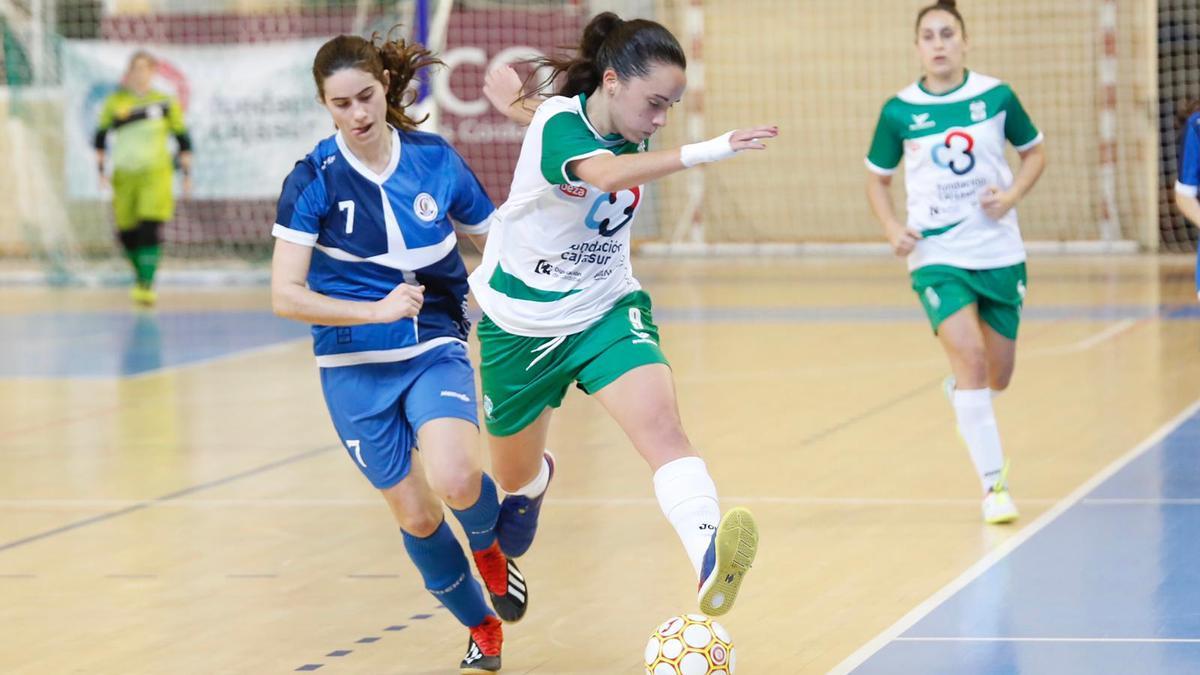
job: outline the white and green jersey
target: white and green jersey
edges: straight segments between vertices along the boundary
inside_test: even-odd
[[[496,212],[481,263],[469,278],[471,290],[487,316],[505,332],[530,337],[550,337],[581,332],[603,317],[623,296],[640,289],[630,263],[630,226],[643,200],[640,186],[610,194],[581,180],[566,167],[572,161],[604,153],[623,154],[644,151],[645,144],[633,144],[618,135],[601,136],[586,116],[586,96],[571,97],[551,97],[539,106],[524,138],[508,200]]]
[[[891,175],[904,158],[908,226],[924,235],[907,259],[910,270],[937,263],[967,269],[990,269],[1013,265],[1026,260],[1015,208],[996,222],[981,210],[979,198],[989,185],[1006,190],[1014,178],[1004,153],[1007,140],[1021,152],[1042,142],[1043,136],[1031,121],[1011,87],[997,79],[968,71],[962,85],[944,94],[930,94],[918,81],[885,102],[866,161],[868,169],[880,175]]]

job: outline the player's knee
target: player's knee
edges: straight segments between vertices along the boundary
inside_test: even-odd
[[[956,371],[961,370],[955,373],[959,388],[972,389],[984,386],[989,380],[989,370],[985,352],[982,346],[965,346],[957,349],[955,355],[959,365]]]
[[[1012,369],[1006,369],[998,372],[989,373],[989,387],[993,390],[998,392],[1006,390],[1010,385],[1013,374]]]
[[[657,453],[666,453],[672,456],[688,456],[696,454],[680,422],[667,416],[661,424],[654,424],[635,436]]]
[[[431,536],[438,529],[443,519],[442,512],[423,509],[418,509],[398,515],[399,524],[402,530],[415,537],[424,538]]]
[[[476,468],[475,470],[465,470],[448,477],[440,477],[434,483],[433,488],[443,502],[456,509],[464,509],[473,506],[479,498],[481,487],[481,472]]]

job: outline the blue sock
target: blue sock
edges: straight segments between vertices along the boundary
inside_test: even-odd
[[[433,534],[425,538],[420,538],[402,531],[405,548],[424,579],[425,587],[466,627],[478,626],[487,616],[492,614],[485,601],[479,584],[471,574],[467,560],[459,543],[444,520]]]
[[[499,512],[499,506],[496,487],[493,481],[488,474],[483,473],[480,495],[477,501],[474,505],[463,510],[451,509],[465,531],[472,551],[482,551],[490,547],[496,540],[495,529]]]

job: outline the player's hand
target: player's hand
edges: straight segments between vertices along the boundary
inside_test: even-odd
[[[522,93],[522,80],[513,67],[507,64],[501,64],[487,71],[482,92],[497,111],[507,114],[507,110]]]
[[[373,323],[390,323],[405,318],[418,316],[423,303],[423,292],[426,287],[402,283],[395,288],[385,297],[373,303]]]
[[[896,256],[900,257],[904,257],[911,253],[922,236],[919,232],[910,228],[904,226],[897,223],[887,228],[887,236],[890,243]]]
[[[988,186],[980,197],[980,206],[988,217],[994,220],[998,220],[1002,217],[1015,206],[1017,200],[1015,196],[1008,192],[1000,190],[997,186]]]
[[[778,136],[778,127],[773,125],[754,127],[749,129],[735,130],[730,137],[729,141],[732,148],[735,152],[745,150],[761,150],[767,147],[759,141],[760,139],[771,138]]]
[[[111,188],[111,184],[109,178],[103,173],[98,173],[98,182],[101,192],[108,192]]]

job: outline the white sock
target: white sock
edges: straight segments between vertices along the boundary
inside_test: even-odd
[[[953,403],[957,418],[959,431],[967,445],[973,463],[980,477],[982,487],[985,492],[995,485],[1002,471],[1004,463],[1003,452],[992,405],[992,392],[988,389],[967,390],[957,389],[954,393]]]
[[[550,477],[550,469],[548,461],[543,454],[541,467],[537,476],[530,482],[516,491],[508,494],[523,496],[532,499],[541,495],[546,491]]]
[[[655,472],[653,479],[656,494],[661,510],[675,529],[699,578],[705,553],[720,521],[720,511],[716,488],[702,459],[698,457],[684,457],[665,464]]]

